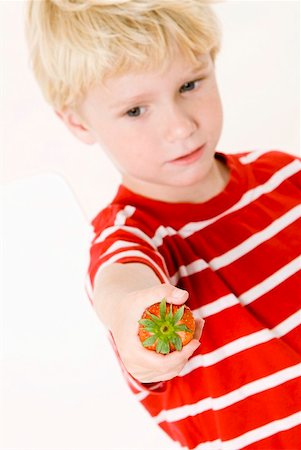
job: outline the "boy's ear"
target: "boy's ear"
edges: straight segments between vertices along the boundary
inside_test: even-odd
[[[62,111],[55,111],[56,115],[64,122],[67,127],[78,139],[87,144],[91,145],[95,143],[96,139],[94,136],[92,131],[85,124],[83,120],[77,113],[70,109],[68,107]]]

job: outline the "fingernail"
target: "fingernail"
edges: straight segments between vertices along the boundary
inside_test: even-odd
[[[183,298],[186,294],[187,296],[187,292],[185,290],[179,289],[175,289],[172,293],[172,297],[176,299],[178,299]]]

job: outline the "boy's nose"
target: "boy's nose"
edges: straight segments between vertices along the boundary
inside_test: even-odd
[[[186,112],[178,109],[174,109],[166,114],[165,121],[163,118],[163,122],[165,125],[165,137],[168,142],[174,142],[185,139],[191,136],[195,132],[197,128],[197,124],[193,117]]]

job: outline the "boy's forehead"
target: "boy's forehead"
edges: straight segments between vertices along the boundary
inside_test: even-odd
[[[200,55],[195,61],[190,60],[184,56],[166,61],[159,67],[152,67],[148,68],[140,67],[130,67],[125,71],[118,73],[118,71],[112,73],[104,78],[101,85],[104,88],[110,89],[111,86],[116,85],[123,85],[132,82],[134,88],[134,83],[139,81],[143,82],[152,79],[162,78],[166,75],[174,74],[174,78],[181,77],[185,78],[207,69],[212,62],[210,55],[209,53]]]

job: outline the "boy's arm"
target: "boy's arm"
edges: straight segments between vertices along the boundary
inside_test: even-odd
[[[184,304],[188,297],[188,293],[169,284],[163,284],[148,266],[138,263],[116,264],[103,268],[96,274],[94,285],[94,308],[102,323],[112,332],[120,357],[129,373],[140,382],[146,383],[164,381],[177,376],[184,366],[188,359],[200,344],[198,340],[200,338],[203,321],[196,320],[196,330],[194,339],[179,352],[175,351],[167,355],[161,355],[143,348],[138,337],[138,321],[146,308],[165,297],[168,302],[179,305]]]
[[[150,288],[161,284],[160,280],[150,268],[144,264],[137,263],[120,264],[116,263],[101,269],[96,274],[94,285],[94,307],[97,314],[101,321],[109,330],[113,331],[116,318],[116,308],[118,308],[127,294],[144,289]],[[157,299],[154,299],[154,304]]]

